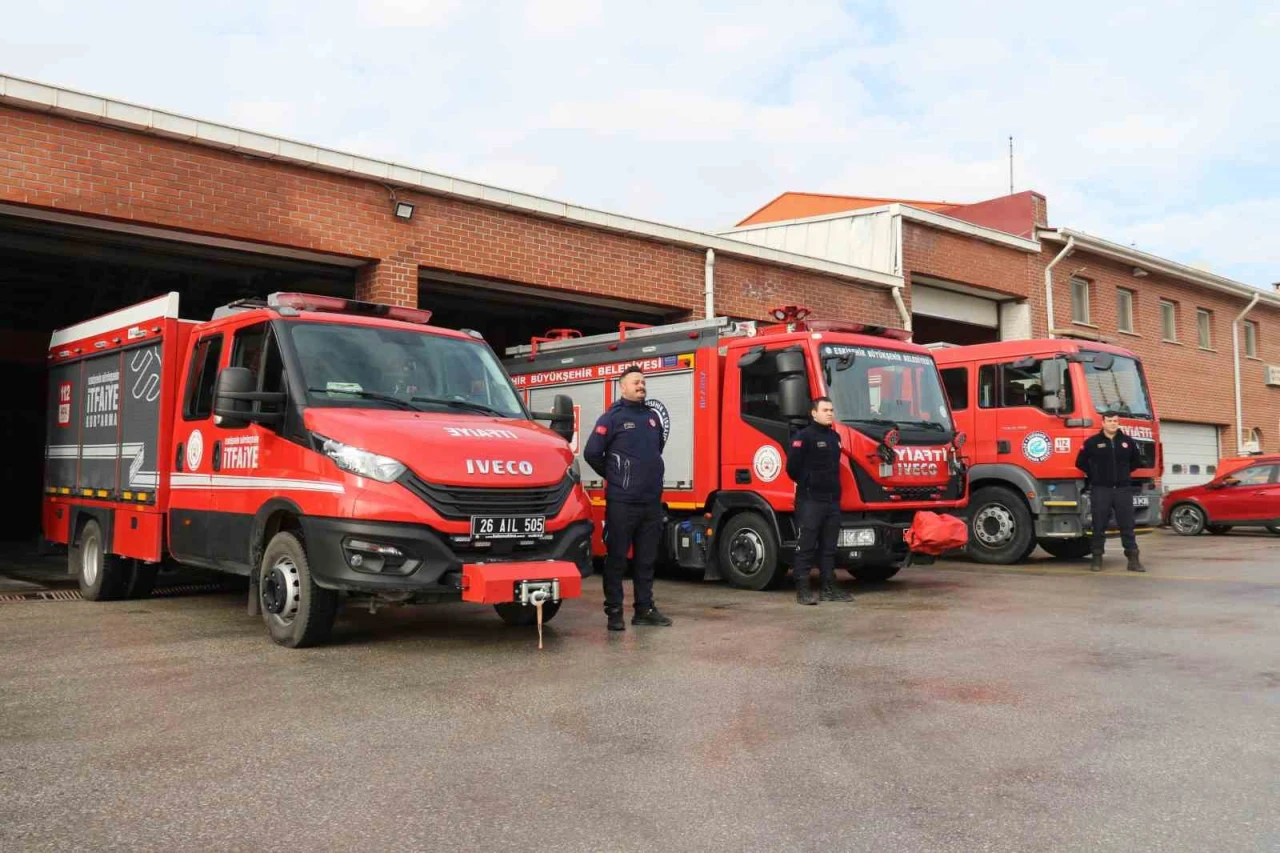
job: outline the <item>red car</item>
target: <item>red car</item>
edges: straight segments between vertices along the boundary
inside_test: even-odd
[[[1214,479],[1206,483],[1169,492],[1164,499],[1164,521],[1180,535],[1193,536],[1207,530],[1210,534],[1223,534],[1233,527],[1264,527],[1272,533],[1280,534],[1280,453],[1223,459]]]

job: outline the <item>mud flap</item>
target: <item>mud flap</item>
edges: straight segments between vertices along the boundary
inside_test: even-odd
[[[560,600],[581,597],[582,575],[576,563],[560,560],[522,562],[469,563],[463,565],[462,580],[462,600],[483,604],[528,603],[529,595],[538,590],[545,590],[548,594],[547,600]]]

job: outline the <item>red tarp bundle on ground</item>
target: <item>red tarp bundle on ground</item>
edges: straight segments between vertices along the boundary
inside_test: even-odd
[[[903,535],[911,552],[937,556],[950,550],[966,546],[968,538],[968,528],[964,521],[954,516],[926,511],[918,511],[911,526]]]

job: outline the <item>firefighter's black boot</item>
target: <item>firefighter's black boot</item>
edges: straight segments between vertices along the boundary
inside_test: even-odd
[[[610,631],[625,631],[625,621],[622,608],[611,608],[606,610],[607,620],[607,629]]]
[[[673,621],[668,617],[663,614],[654,606],[650,606],[649,608],[636,612],[632,620],[632,625],[667,626],[673,625]]]
[[[833,578],[829,577],[821,578],[821,588],[819,597],[820,601],[847,602],[852,602],[854,599],[852,595],[835,585]]]
[[[1093,553],[1090,566],[1090,570],[1094,572],[1099,572],[1103,570],[1102,558],[1103,558],[1102,553]]]
[[[1124,551],[1128,560],[1127,571],[1144,572],[1146,571],[1139,561],[1139,551],[1135,549],[1132,551]]]
[[[795,577],[797,603],[803,605],[814,605],[818,604],[818,599],[813,593],[810,587],[810,581],[807,571],[803,574]]]

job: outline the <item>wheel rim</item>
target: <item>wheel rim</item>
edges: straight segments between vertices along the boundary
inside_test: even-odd
[[[82,574],[86,586],[93,586],[98,576],[101,553],[101,547],[97,536],[87,538],[82,548]]]
[[[293,560],[287,556],[281,556],[263,577],[261,595],[264,612],[273,620],[283,625],[290,625],[296,616],[300,605],[300,581],[297,567]]]
[[[751,576],[757,574],[763,567],[765,556],[765,549],[762,537],[756,531],[749,529],[744,529],[735,534],[730,543],[729,553],[731,565],[736,571],[745,576]]]
[[[1172,518],[1172,522],[1176,530],[1183,533],[1189,533],[1194,532],[1199,524],[1199,511],[1193,507],[1185,506],[1174,510]]]
[[[988,504],[981,509],[975,517],[973,526],[975,535],[982,545],[994,548],[1008,543],[1013,538],[1016,526],[1014,516],[1008,508],[1000,504]]]

